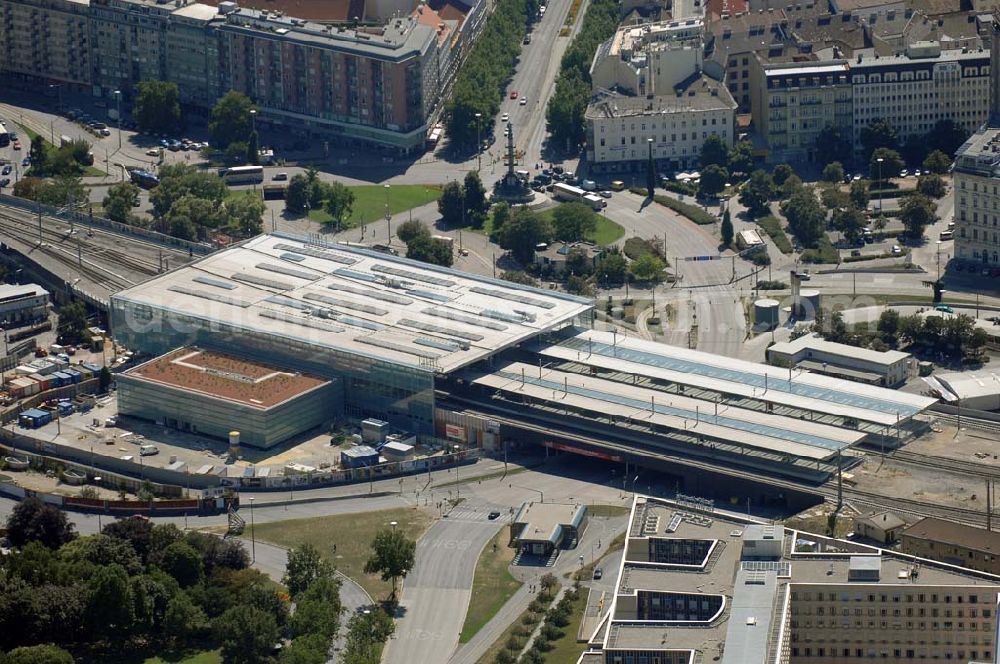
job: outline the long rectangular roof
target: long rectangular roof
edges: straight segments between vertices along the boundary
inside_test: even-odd
[[[704,389],[738,395],[799,409],[885,425],[893,425],[922,411],[935,403],[935,399],[810,373],[786,369],[599,331],[582,330],[577,334],[553,345],[540,345],[534,350],[542,355],[671,381]]]
[[[490,388],[529,396],[623,418],[632,418],[680,431],[687,431],[718,440],[737,441],[742,445],[809,459],[828,459],[838,451],[858,442],[864,437],[864,433],[785,416],[725,405],[720,408],[715,402],[678,395],[667,395],[651,389],[578,374],[546,369],[519,362],[512,362],[488,374],[477,377],[473,382]]]
[[[594,306],[586,299],[533,288],[349,246],[320,241],[306,241],[300,236],[276,234],[259,236],[233,248],[219,252],[114,295],[116,306],[128,303],[207,321],[216,321],[255,333],[274,335],[379,360],[436,371],[446,372],[476,361],[537,334],[565,325]]]

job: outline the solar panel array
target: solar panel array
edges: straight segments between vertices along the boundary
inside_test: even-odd
[[[470,292],[499,298],[545,309],[551,309],[556,306],[554,303],[542,300],[518,293],[480,286],[474,286],[469,289]]]
[[[285,243],[279,243],[274,245],[275,249],[292,252],[303,255],[318,258],[348,265],[352,265],[358,262],[356,259],[322,249],[313,247],[292,245]]]
[[[355,302],[315,293],[307,293],[302,296],[308,300],[317,301],[334,306],[350,309],[378,316],[383,316],[388,313],[388,310],[373,306]]]
[[[234,273],[230,278],[234,280],[255,285],[282,291],[292,290],[295,286],[286,282],[279,281],[257,276],[252,274]]]
[[[422,282],[444,287],[450,288],[455,286],[457,282],[447,279],[403,269],[379,264],[376,264],[371,267],[371,272],[378,272]]]
[[[457,330],[438,325],[423,322],[411,319],[402,319],[397,323],[401,326],[417,329],[424,331],[447,335],[471,341],[482,341],[485,337],[481,334]]]
[[[263,263],[259,263],[254,266],[258,269],[294,277],[310,281],[314,281],[320,277],[314,273],[296,269],[282,265],[276,265]]]
[[[310,311],[311,307],[300,301],[283,295],[274,295],[265,299],[264,301],[270,303],[277,304],[303,311]]]
[[[316,329],[333,332],[344,332],[345,328],[341,327],[320,319],[299,316],[292,314],[270,310],[262,310],[257,313],[261,317],[285,322]]]
[[[462,349],[462,345],[458,343],[429,337],[419,337],[413,340],[415,344],[431,347],[447,351],[454,352]]]
[[[199,283],[216,287],[228,290],[233,290],[237,288],[237,285],[217,279],[202,275],[200,275],[193,278],[193,281]]]
[[[347,268],[338,268],[333,271],[333,274],[344,277],[372,283],[379,283],[382,279],[381,277],[363,272]]]
[[[252,302],[239,298],[230,297],[198,289],[194,289],[179,285],[168,287],[168,290],[184,294],[191,296],[244,308],[251,306]]]
[[[750,560],[741,562],[741,569],[752,572],[760,572],[773,571],[777,572],[779,577],[789,577],[791,574],[791,564],[786,561],[761,561]]]
[[[427,359],[439,359],[441,354],[428,351],[403,344],[371,336],[360,336],[355,338],[355,341],[366,344],[386,349],[413,355]]]
[[[453,298],[446,294],[432,291],[417,289],[405,289],[407,293],[417,297],[421,297],[444,303],[444,302],[448,302]]]
[[[412,303],[413,299],[390,293],[374,290],[366,290],[362,288],[338,284],[331,284],[326,287],[332,290],[346,292],[382,301],[403,305],[408,305]]]
[[[421,313],[432,316],[465,323],[471,325],[498,331],[508,330],[507,326],[482,319],[473,315],[468,315],[444,309],[432,307],[424,308]]]

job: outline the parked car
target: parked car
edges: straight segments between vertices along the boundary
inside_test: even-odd
[[[7,175],[11,173],[12,169],[10,165],[5,165],[0,172],[0,175]]]
[[[13,140],[12,145],[13,150],[17,151],[21,151],[22,147],[19,141],[14,141]]]
[[[156,157],[160,154],[159,150],[155,148],[151,148],[144,153],[148,156],[155,157]]]
[[[2,178],[4,179],[0,179],[0,188],[6,187],[10,185],[10,178]]]
[[[498,511],[491,511],[488,515],[488,519],[491,520],[495,520],[500,517],[501,513]]]
[[[599,567],[598,567],[594,569],[593,574],[593,579],[596,580],[600,580],[603,576],[603,569]]]
[[[580,186],[583,190],[588,191],[592,191],[596,190],[596,182],[592,180],[587,179],[582,182]]]
[[[603,190],[599,192],[599,195],[604,198],[608,199],[612,197],[612,192],[609,190]]]
[[[894,244],[891,249],[892,256],[893,255],[900,255],[902,254],[902,250],[900,246],[898,244]]]
[[[518,97],[518,91],[516,90],[512,90],[509,95],[510,99],[517,99]]]
[[[850,255],[853,257],[860,257],[862,252],[858,249],[852,249]]]
[[[30,157],[26,157],[22,160],[21,165],[24,167],[29,167],[31,163]]]
[[[288,180],[288,174],[285,172],[280,172],[275,174],[272,178],[272,180],[277,181],[284,181]]]
[[[504,112],[501,117],[501,121],[505,123],[509,122],[509,114],[510,113]]]

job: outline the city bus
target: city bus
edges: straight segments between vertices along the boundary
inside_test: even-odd
[[[5,147],[10,145],[11,141],[10,135],[5,125],[0,121],[0,147]]]
[[[258,184],[263,182],[263,167],[258,165],[248,165],[228,168],[223,170],[220,174],[227,185],[240,184]]]

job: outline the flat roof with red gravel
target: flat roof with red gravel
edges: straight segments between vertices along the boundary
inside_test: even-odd
[[[269,408],[331,382],[324,379],[278,368],[215,352],[188,347],[176,350],[144,363],[125,372],[127,376],[235,402],[261,409]]]

